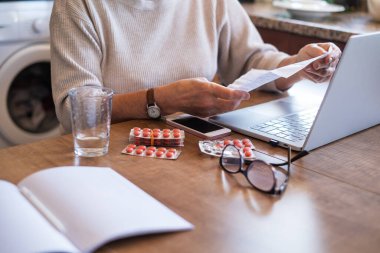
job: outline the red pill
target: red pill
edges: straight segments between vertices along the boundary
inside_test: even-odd
[[[162,131],[165,133],[170,133],[170,129],[163,129]]]
[[[168,132],[164,132],[163,135],[164,138],[169,138],[170,137],[170,133]]]
[[[156,128],[152,130],[154,131],[152,132],[161,132],[161,130]]]
[[[153,131],[149,128],[143,128],[144,133],[145,131],[149,132]]]
[[[134,136],[139,136],[140,134],[140,130],[134,130],[133,134],[134,132]]]
[[[160,133],[161,132],[153,132],[153,137],[155,138],[159,137]]]
[[[173,129],[173,133],[180,133],[182,131],[179,129]]]
[[[172,158],[174,155],[174,153],[172,152],[167,152],[166,155],[167,158]]]
[[[225,146],[221,143],[218,143],[214,146],[217,148],[222,148]]]
[[[169,147],[168,152],[176,153],[176,149],[174,148],[170,148]]]
[[[145,151],[143,149],[136,149],[136,154],[140,155]]]
[[[164,152],[158,150],[156,153],[157,158],[158,157],[161,157],[164,153]]]
[[[147,150],[145,154],[148,156],[150,156],[155,152],[151,150]]]
[[[151,135],[151,133],[146,131],[144,132],[143,133],[143,137],[150,137]]]
[[[247,147],[252,147],[252,143],[248,142],[250,143],[244,143],[244,146]]]
[[[156,147],[152,146],[151,146],[146,149],[154,152],[155,150],[156,152]]]
[[[166,148],[162,147],[161,147],[157,149],[157,151],[166,152]]]
[[[244,147],[243,149],[243,153],[250,151],[252,150],[248,147]]]
[[[251,157],[252,156],[252,152],[251,151],[247,151],[244,153],[245,157]]]
[[[136,131],[140,131],[142,129],[138,127],[134,127],[133,130]]]
[[[146,146],[142,145],[140,146],[138,146],[137,149],[142,149],[144,152],[146,150]]]
[[[134,144],[130,144],[126,147],[129,148],[135,149],[136,147],[136,145]]]
[[[243,144],[250,143],[250,140],[245,138],[246,139],[242,139],[242,142]]]
[[[135,148],[128,148],[126,149],[127,153],[132,153],[134,149]]]
[[[233,144],[236,146],[234,147],[240,148],[244,147],[243,146],[240,142],[238,143]]]
[[[234,139],[233,142],[235,146],[237,144],[240,143],[242,142],[238,139]]]
[[[227,139],[225,140],[224,141],[224,145],[227,145],[232,144],[232,141],[228,139]]]
[[[181,136],[181,134],[177,132],[173,132],[174,139],[175,138],[180,138]]]

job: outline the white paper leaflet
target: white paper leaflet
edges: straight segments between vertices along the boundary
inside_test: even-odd
[[[267,83],[275,80],[279,78],[287,78],[293,75],[303,69],[310,64],[315,61],[325,57],[331,52],[331,47],[327,52],[317,57],[307,60],[289,65],[279,68],[272,70],[267,70],[253,69],[248,72],[236,80],[231,84],[227,86],[232,89],[239,90],[247,91],[248,92],[253,90]]]

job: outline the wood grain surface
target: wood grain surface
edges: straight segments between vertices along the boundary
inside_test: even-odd
[[[121,154],[121,150],[127,145],[129,132],[132,127],[167,128],[164,122],[148,120],[135,120],[112,125],[111,130],[110,149],[107,155],[96,158],[80,158],[74,156],[72,136],[68,135],[10,148],[0,149],[0,178],[15,183],[36,171],[57,166],[74,165],[109,166],[193,224],[196,228],[192,231],[142,236],[123,239],[106,245],[97,252],[290,252],[310,253],[331,252],[355,252],[378,253],[380,248],[380,192],[379,179],[380,127],[375,127],[316,150],[292,165],[289,187],[282,196],[270,196],[256,191],[250,187],[243,176],[226,174],[219,168],[218,159],[202,154],[198,148],[199,138],[186,133],[185,145],[179,158],[175,161],[160,159],[136,157]],[[274,148],[263,142],[251,139],[257,148],[273,157],[284,159],[286,155],[286,149]],[[261,92],[253,94],[251,102],[260,103],[269,99],[284,96],[284,94],[270,95]],[[245,137],[234,132],[231,138],[240,138]]]

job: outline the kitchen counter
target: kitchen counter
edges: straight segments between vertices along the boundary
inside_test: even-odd
[[[295,34],[309,37],[338,42],[346,43],[348,39],[351,35],[380,31],[380,22],[376,22],[372,20],[370,15],[366,12],[361,11],[355,12],[350,12],[334,13],[329,16],[322,19],[318,19],[302,20],[291,18],[290,14],[284,9],[279,8],[272,6],[271,2],[266,1],[262,2],[257,2],[255,3],[248,3],[242,4],[251,18],[251,19],[258,29],[266,29]]]

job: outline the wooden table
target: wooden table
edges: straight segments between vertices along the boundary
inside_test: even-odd
[[[72,136],[68,135],[0,150],[0,178],[15,183],[36,171],[51,167],[69,165],[107,166],[111,167],[196,226],[192,231],[127,238],[111,243],[101,248],[98,252],[298,252],[302,253],[339,252],[379,252],[380,248],[380,154],[380,125],[312,151],[309,155],[295,162],[291,172],[290,184],[282,196],[268,196],[252,189],[241,175],[233,176],[226,174],[219,168],[218,159],[202,154],[198,148],[198,137],[186,134],[185,145],[178,160],[174,161],[127,156],[120,153],[128,141],[129,130],[134,126],[154,128],[163,128],[167,127],[163,122],[143,120],[137,120],[112,125],[109,153],[105,156],[96,158],[79,158],[74,156]],[[256,148],[281,159],[285,159],[286,149],[274,148],[261,141],[253,140]],[[271,95],[259,92],[253,95],[253,102],[258,103],[285,95]],[[231,136],[241,138],[238,133]]]

